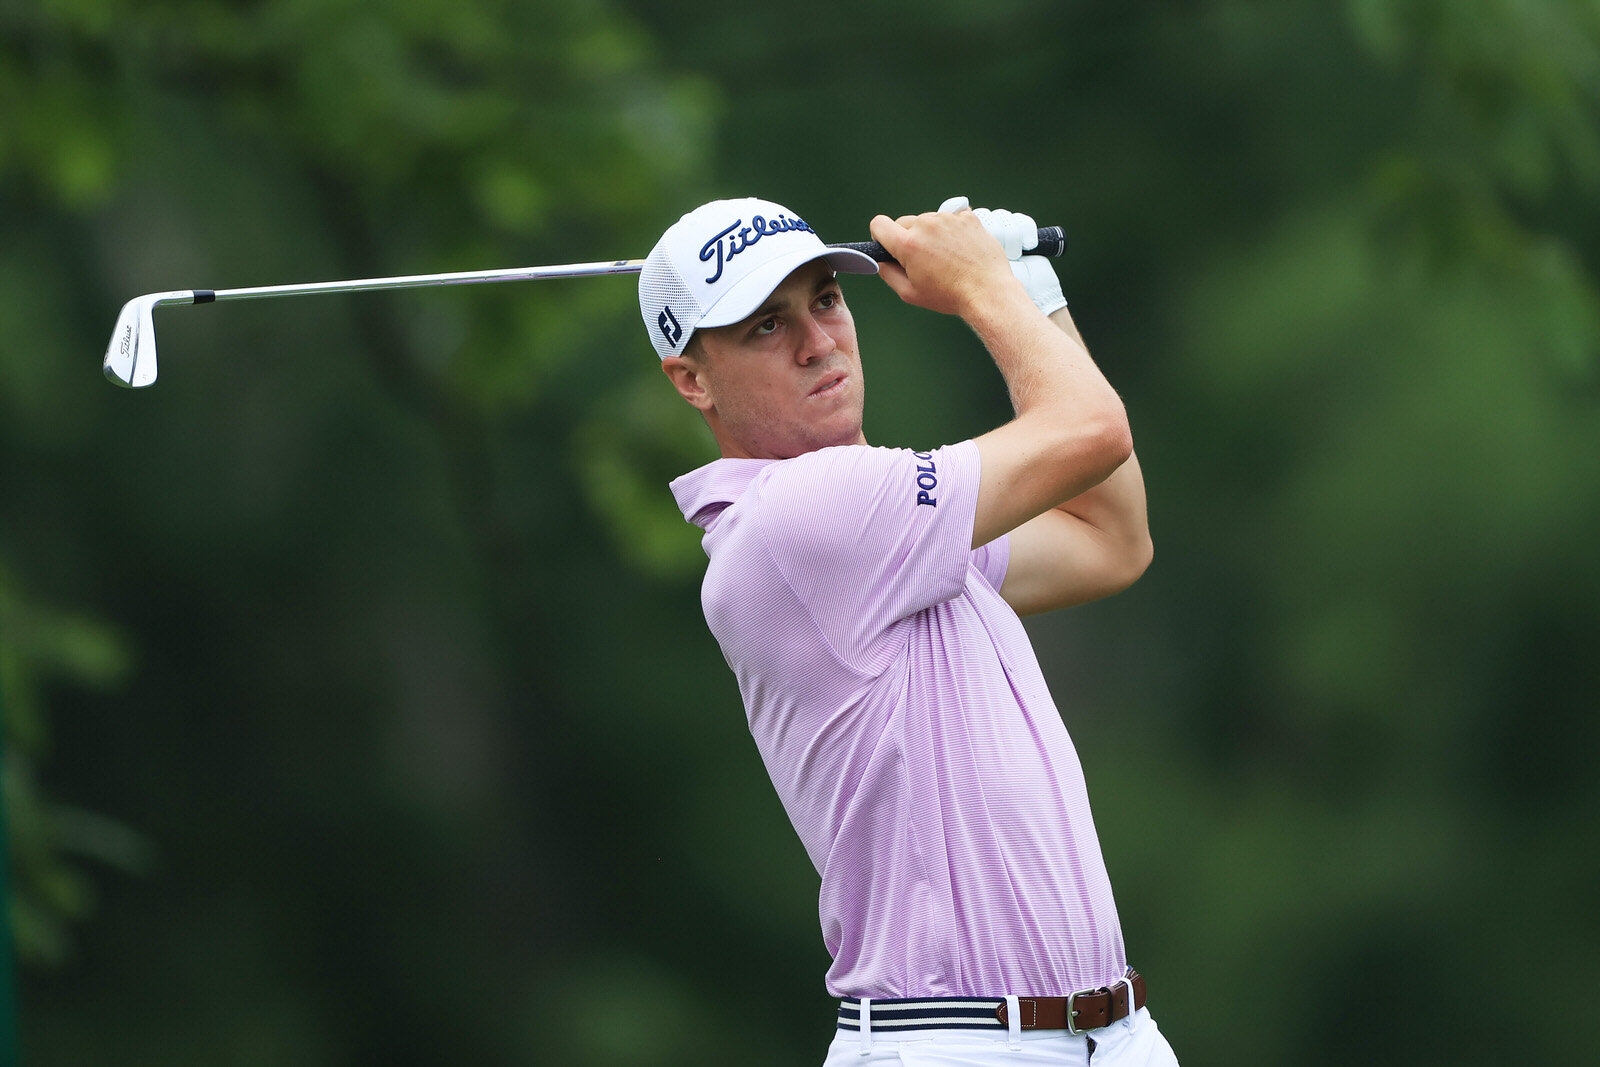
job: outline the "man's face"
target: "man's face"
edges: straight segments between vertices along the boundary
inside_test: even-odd
[[[831,269],[820,259],[802,266],[787,277],[754,314],[734,325],[699,331],[688,355],[663,360],[663,368],[684,397],[704,414],[725,457],[784,459],[832,445],[863,444],[864,384],[854,324]]]

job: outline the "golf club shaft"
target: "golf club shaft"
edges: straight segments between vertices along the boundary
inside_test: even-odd
[[[528,280],[640,273],[644,260],[619,260],[617,261],[435,274],[239,288],[220,290],[195,290],[192,304],[292,295],[398,289],[521,280]]]
[[[548,279],[640,273],[644,263],[642,259],[602,262],[353,280],[193,291],[193,304],[293,295],[399,289],[522,280]],[[1039,229],[1036,255],[1060,256],[1065,248],[1064,234],[1059,226]],[[878,241],[836,243],[828,247],[850,249],[861,252],[879,262],[895,262],[887,251]],[[164,300],[159,303],[181,303],[181,300]]]

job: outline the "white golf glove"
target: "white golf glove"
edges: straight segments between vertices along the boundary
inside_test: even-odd
[[[977,208],[972,210],[988,232],[1000,242],[1005,251],[1014,274],[1023,284],[1034,304],[1045,316],[1067,305],[1059,280],[1046,256],[1026,254],[1038,245],[1037,224],[1031,216],[1002,209]],[[939,212],[956,212],[970,207],[968,199],[964,196],[950,198],[940,205]]]

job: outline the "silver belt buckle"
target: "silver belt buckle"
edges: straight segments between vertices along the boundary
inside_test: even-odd
[[[1069,1034],[1075,1036],[1087,1033],[1086,1029],[1080,1029],[1076,1027],[1074,1021],[1077,1015],[1074,1005],[1075,1000],[1079,993],[1075,992],[1068,994],[1066,1008],[1066,1023]]]

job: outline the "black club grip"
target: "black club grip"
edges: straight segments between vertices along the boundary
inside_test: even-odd
[[[1038,229],[1038,243],[1035,248],[1027,250],[1026,254],[1059,257],[1065,252],[1067,242],[1062,228],[1057,225]],[[882,245],[875,241],[831,243],[828,247],[850,249],[863,253],[878,262],[896,262]]]

